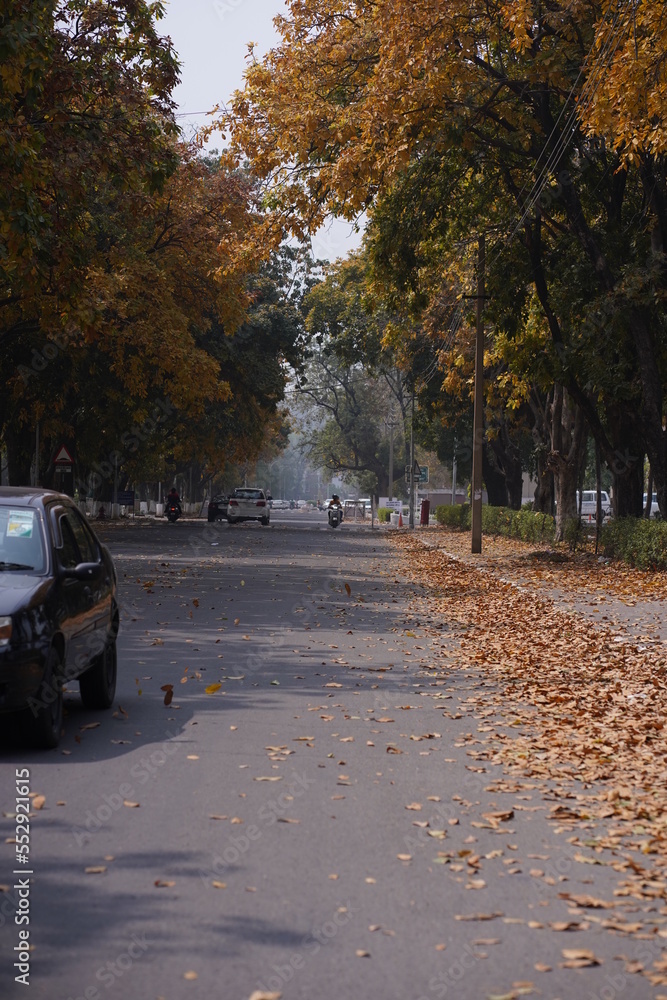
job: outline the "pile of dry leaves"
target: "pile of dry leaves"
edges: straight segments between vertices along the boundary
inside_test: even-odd
[[[667,595],[667,579],[592,561],[559,563],[555,589],[553,563],[539,558],[527,559],[531,546],[503,539],[473,566],[462,548],[469,550],[469,537],[438,531],[437,536],[393,535],[405,576],[418,584],[429,614],[441,616],[457,640],[447,653],[452,667],[475,667],[497,682],[491,694],[488,687],[471,699],[480,712],[502,716],[511,735],[495,728],[486,741],[485,756],[524,776],[563,790],[568,806],[558,806],[552,818],[573,825],[601,819],[597,846],[627,850],[622,866],[627,875],[620,891],[641,898],[664,899],[667,895],[667,684],[667,666],[663,642],[644,643],[626,638],[611,623],[595,622],[558,606],[549,591],[588,594],[600,591],[631,604],[636,599],[658,601]],[[509,579],[520,572],[521,587]]]

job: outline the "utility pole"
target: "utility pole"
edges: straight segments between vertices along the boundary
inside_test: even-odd
[[[34,484],[37,488],[41,485],[40,480],[40,435],[39,420],[37,420],[35,430],[35,480]]]
[[[414,470],[415,459],[414,448],[414,410],[415,394],[413,385],[411,404],[410,444],[410,462],[409,485],[410,492],[409,501],[409,528],[414,530],[415,524],[415,493]]]
[[[390,416],[385,423],[386,428],[388,428],[390,436],[389,465],[388,499],[390,502],[393,497],[394,465],[394,429],[397,423]]]
[[[483,315],[485,291],[485,237],[483,233],[479,237],[479,248],[477,292],[477,315],[475,365],[473,435],[472,490],[472,553],[481,553],[482,549],[482,462],[484,425],[483,414],[484,392],[483,373],[484,355],[484,328]]]

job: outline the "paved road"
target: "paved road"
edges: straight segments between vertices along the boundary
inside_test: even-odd
[[[248,1000],[255,991],[301,1000],[461,1000],[529,994],[563,1000],[657,997],[645,980],[625,973],[619,952],[638,958],[642,943],[607,933],[593,911],[577,909],[558,895],[565,890],[611,899],[619,877],[611,868],[577,862],[566,826],[558,834],[545,818],[552,804],[529,784],[510,779],[475,751],[474,732],[490,725],[507,732],[506,719],[473,716],[465,698],[491,682],[471,671],[436,673],[439,649],[454,641],[440,610],[417,620],[410,608],[411,590],[397,576],[390,547],[380,532],[349,524],[334,532],[317,516],[286,512],[270,526],[156,522],[104,529],[121,578],[120,680],[114,712],[97,715],[83,710],[74,687],[67,696],[66,732],[59,750],[42,754],[7,744],[0,748],[3,841],[13,834],[14,768],[29,768],[31,790],[46,797],[31,824],[30,989],[15,985],[11,957],[18,940],[10,845],[2,853],[0,996],[49,1000],[123,998],[134,1000]],[[591,948],[603,964],[583,969],[561,968],[563,948]],[[568,932],[547,929],[553,920],[574,925]]]

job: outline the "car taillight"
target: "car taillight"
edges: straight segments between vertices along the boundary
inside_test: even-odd
[[[264,500],[259,500],[255,502],[258,507],[262,507],[266,506],[266,504]]]
[[[11,617],[0,617],[0,648],[7,646],[10,641],[12,633],[12,621]]]
[[[238,502],[236,500],[232,499],[230,499],[229,504],[231,506],[238,506]]]

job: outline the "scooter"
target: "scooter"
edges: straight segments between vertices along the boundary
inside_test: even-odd
[[[171,501],[167,503],[166,510],[166,515],[169,522],[173,523],[177,520],[181,513],[179,505],[175,501]]]
[[[333,507],[328,509],[328,518],[329,526],[333,528],[337,528],[342,519],[342,511],[340,507]]]

